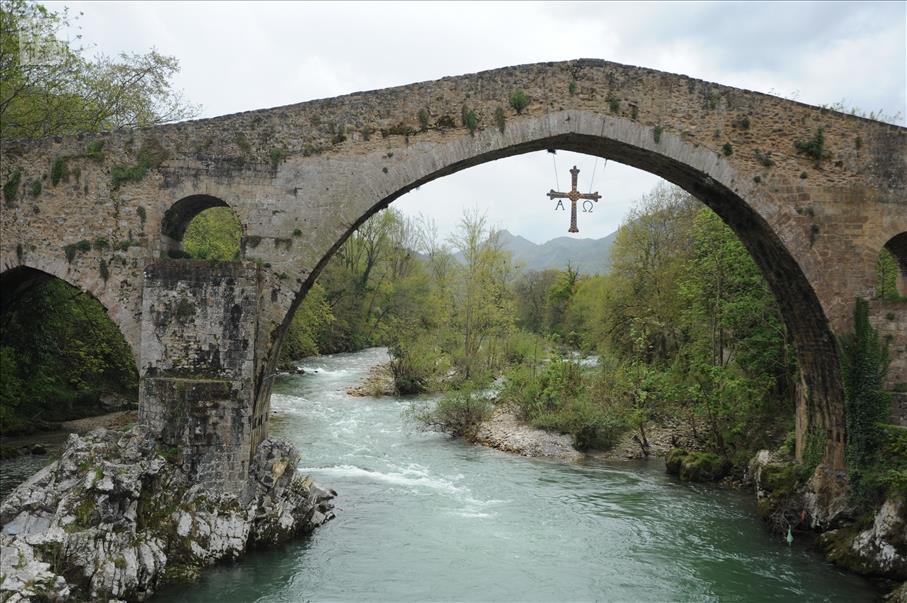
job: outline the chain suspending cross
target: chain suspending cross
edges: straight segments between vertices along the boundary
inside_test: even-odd
[[[572,179],[572,186],[570,191],[565,193],[552,190],[546,195],[551,199],[569,199],[571,202],[571,222],[568,232],[573,233],[578,233],[577,222],[577,201],[584,200],[590,202],[589,209],[583,211],[591,211],[591,202],[597,202],[602,196],[597,192],[584,194],[579,192],[577,188],[579,170],[575,165],[570,171]]]

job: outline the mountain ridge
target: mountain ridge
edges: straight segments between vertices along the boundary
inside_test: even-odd
[[[503,248],[511,252],[514,260],[524,272],[551,269],[563,270],[569,264],[583,274],[604,274],[610,269],[610,251],[616,237],[617,231],[613,232],[605,237],[597,239],[560,236],[539,245],[519,235],[515,235],[507,230],[502,230],[497,233]],[[462,261],[462,254],[456,253],[457,260]]]

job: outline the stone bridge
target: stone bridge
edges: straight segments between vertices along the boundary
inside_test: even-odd
[[[140,374],[140,418],[173,447],[200,482],[242,483],[254,448],[267,434],[270,391],[279,347],[291,315],[337,247],[371,215],[420,184],[487,161],[552,147],[600,156],[649,171],[689,191],[718,213],[737,233],[762,270],[778,300],[799,360],[801,380],[797,414],[799,453],[809,435],[824,442],[826,463],[843,465],[843,397],[834,334],[848,328],[855,297],[873,298],[876,260],[885,246],[900,260],[902,293],[907,274],[907,129],[766,95],[657,71],[594,60],[519,66],[275,108],[152,128],[30,141],[3,141],[0,180],[4,184],[0,242],[4,297],[48,275],[62,279],[100,299],[132,348]],[[241,261],[226,263],[166,258],[179,246],[188,221],[212,206],[231,206],[243,225]],[[907,381],[907,305],[893,302],[873,318],[888,325],[896,359],[892,382]],[[518,113],[509,104],[512,92],[523,89],[531,102]]]

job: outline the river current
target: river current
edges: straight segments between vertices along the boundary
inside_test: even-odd
[[[346,601],[874,601],[880,594],[870,583],[840,571],[796,541],[792,547],[767,532],[754,513],[752,496],[715,487],[683,484],[665,474],[663,462],[588,462],[582,465],[518,457],[419,429],[404,418],[412,398],[353,398],[344,392],[364,379],[370,366],[387,359],[384,348],[309,359],[302,364],[307,374],[279,377],[272,396],[272,434],[292,441],[302,453],[301,468],[323,486],[336,489],[336,518],[306,538],[272,550],[254,551],[238,562],[207,569],[198,583],[163,589],[154,600],[190,603]]]

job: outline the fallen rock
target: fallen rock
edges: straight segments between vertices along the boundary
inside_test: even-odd
[[[190,484],[182,469],[159,454],[155,440],[144,428],[137,426],[125,432],[100,429],[83,436],[72,434],[61,457],[15,489],[0,505],[0,544],[3,548],[3,563],[0,581],[0,601],[47,600],[143,600],[166,582],[196,577],[203,568],[224,559],[236,559],[252,547],[274,544],[308,532],[332,518],[331,493],[295,473],[299,454],[287,443],[267,439],[259,446],[251,463],[249,484],[241,494],[218,492]]]

